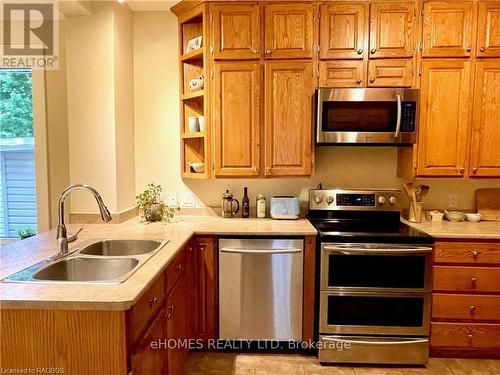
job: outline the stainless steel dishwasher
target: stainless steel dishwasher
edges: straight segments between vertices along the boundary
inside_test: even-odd
[[[303,240],[297,239],[219,239],[219,338],[232,340],[236,339],[253,340],[293,340],[300,341],[302,337],[302,302],[303,280]]]

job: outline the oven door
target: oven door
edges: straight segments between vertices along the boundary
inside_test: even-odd
[[[379,88],[355,89],[333,89],[319,88],[318,93],[317,124],[317,143],[346,143],[407,144],[415,142],[417,124],[419,91],[415,89]]]
[[[321,290],[354,291],[363,291],[420,292],[432,290],[432,266],[433,248],[428,246],[380,244],[344,243],[321,243],[321,259],[320,286]]]
[[[376,293],[354,292],[342,292],[320,291],[320,334],[364,334],[387,335],[408,335],[425,336],[429,334],[429,327],[431,296],[431,292],[419,293]]]

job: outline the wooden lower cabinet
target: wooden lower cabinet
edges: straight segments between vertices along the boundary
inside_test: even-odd
[[[187,300],[186,296],[187,292],[186,285],[186,276],[183,275],[171,292],[167,300],[164,318],[165,322],[166,336],[171,344],[175,341],[176,345],[168,348],[167,352],[168,356],[167,364],[169,375],[179,375],[183,374],[183,369],[188,350],[185,340],[188,338],[187,333],[187,309],[186,304]]]
[[[482,358],[500,358],[500,244],[496,241],[484,242],[472,241],[437,241],[435,247],[432,312],[431,319],[431,356],[444,356]]]

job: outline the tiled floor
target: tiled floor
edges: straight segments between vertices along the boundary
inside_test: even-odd
[[[339,375],[402,375],[408,374],[449,375],[500,375],[500,360],[443,359],[430,358],[427,368],[417,367],[353,366],[323,366],[318,363],[316,357],[294,354],[239,354],[211,352],[209,353],[191,353],[189,360],[185,368],[185,375],[227,375],[231,374],[240,375],[322,375],[326,374]]]

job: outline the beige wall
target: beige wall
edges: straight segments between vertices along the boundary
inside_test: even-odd
[[[232,189],[237,197],[241,198],[243,187],[248,186],[252,206],[258,193],[263,193],[268,197],[275,194],[296,194],[306,201],[308,188],[316,187],[319,182],[328,187],[377,188],[402,188],[403,180],[396,177],[397,149],[390,147],[316,147],[316,175],[311,178],[272,179],[248,180],[232,179],[207,181],[195,180],[181,180],[180,175],[180,141],[179,126],[177,44],[177,25],[175,16],[167,11],[162,13],[134,13],[134,67],[136,175],[136,190],[141,191],[148,182],[161,183],[167,192],[178,192],[191,191],[195,193],[200,206],[219,206],[221,195],[226,188]],[[458,207],[473,208],[474,189],[481,187],[500,187],[500,180],[463,181],[455,179],[431,179],[420,181],[431,185],[431,189],[426,202],[426,207],[448,207],[448,194],[458,194]]]

